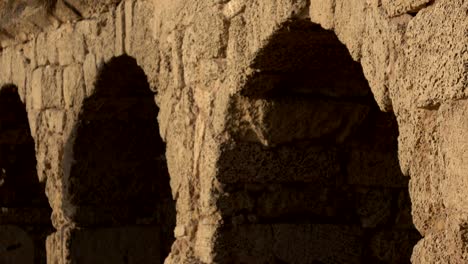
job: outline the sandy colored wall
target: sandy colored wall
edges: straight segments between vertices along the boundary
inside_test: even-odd
[[[2,26],[10,33],[3,37],[0,64],[0,84],[15,83],[25,104],[36,149],[38,178],[47,185],[46,192],[53,210],[52,222],[57,231],[48,241],[49,263],[74,263],[70,255],[70,244],[63,243],[77,237],[76,247],[94,235],[84,232],[76,234],[77,227],[73,219],[77,208],[70,200],[69,179],[73,151],[65,143],[74,137],[74,130],[83,100],[92,95],[98,69],[113,57],[126,53],[135,58],[147,76],[150,88],[157,93],[155,101],[159,107],[158,121],[160,134],[166,145],[166,156],[172,194],[176,201],[177,220],[174,230],[175,242],[166,263],[224,263],[230,257],[244,254],[248,250],[240,247],[238,254],[223,244],[233,231],[225,231],[226,223],[233,221],[223,208],[224,197],[241,197],[240,204],[248,207],[236,188],[227,183],[226,157],[234,154],[241,139],[246,139],[260,149],[268,147],[284,134],[267,129],[270,122],[281,124],[281,113],[306,108],[297,102],[287,103],[297,108],[282,110],[281,103],[260,100],[253,103],[244,97],[257,73],[268,69],[258,68],[255,62],[273,42],[276,34],[285,30],[288,21],[310,21],[332,31],[347,48],[351,57],[361,65],[375,100],[380,109],[394,115],[398,125],[398,156],[401,173],[408,178],[412,209],[412,222],[423,237],[415,247],[411,259],[413,263],[466,262],[464,231],[466,224],[464,187],[466,183],[464,165],[466,124],[464,120],[467,80],[468,2],[461,0],[417,1],[329,0],[293,1],[286,0],[256,1],[233,0],[229,1],[128,1],[111,2],[92,8],[83,1],[69,2],[80,15],[75,12],[56,21],[41,4],[33,6],[47,18],[44,27],[35,28],[23,36],[12,29],[18,26]],[[332,234],[336,228],[327,226],[323,231],[310,227],[303,229],[287,226],[285,233]],[[249,227],[240,233],[248,237],[271,234],[271,226],[259,224],[257,229]],[[245,260],[253,262],[264,257],[274,240],[266,238],[265,247]],[[117,231],[136,237],[141,230],[130,229]],[[100,229],[100,236],[111,238],[115,233]],[[249,146],[241,149],[238,155],[248,155]],[[240,179],[244,176],[237,172],[233,177]],[[255,114],[244,109],[259,109]],[[306,138],[315,132],[302,133]],[[254,117],[246,122],[247,113]],[[257,132],[251,134],[252,123]],[[293,188],[290,193],[301,193]],[[281,226],[276,233],[283,234]]]

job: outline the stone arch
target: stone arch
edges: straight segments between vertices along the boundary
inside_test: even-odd
[[[412,222],[410,199],[408,193],[408,178],[404,177],[399,166],[397,150],[398,127],[394,114],[381,112],[373,96],[360,65],[353,60],[345,46],[337,39],[336,35],[307,20],[295,19],[283,24],[256,55],[250,66],[252,73],[244,84],[231,109],[239,118],[230,124],[233,140],[220,156],[218,178],[225,192],[219,197],[218,206],[225,223],[218,231],[219,238],[215,244],[216,258],[221,262],[229,260],[235,263],[409,263],[412,249],[420,237]]]
[[[173,239],[173,231],[175,224],[175,204],[172,198],[165,155],[165,144],[160,137],[157,119],[158,111],[144,71],[138,66],[135,59],[127,55],[113,58],[102,66],[97,78],[93,94],[84,100],[75,129],[73,148],[73,162],[69,177],[68,196],[69,202],[76,208],[72,220],[83,229],[73,231],[77,234],[70,249],[72,257],[81,263],[144,263],[151,262],[162,263],[169,252]]]
[[[25,106],[20,99],[16,85],[8,84],[1,87],[0,92],[0,205],[1,209],[0,214],[0,263],[46,263],[46,249],[45,245],[46,237],[54,230],[50,219],[51,211],[45,192],[45,183],[39,181],[36,168],[36,160],[35,143],[32,137]]]

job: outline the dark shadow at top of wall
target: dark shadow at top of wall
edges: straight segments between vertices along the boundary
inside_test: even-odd
[[[364,75],[360,64],[352,59],[346,47],[341,43],[333,32],[322,29],[319,25],[303,20],[286,22],[269,40],[268,44],[259,51],[252,63],[251,67],[256,70],[256,74],[248,81],[243,90],[243,95],[254,98],[264,98],[283,97],[289,95],[293,95],[334,98],[339,99],[355,99],[372,97],[367,81]]]

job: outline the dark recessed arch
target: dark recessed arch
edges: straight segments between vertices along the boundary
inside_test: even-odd
[[[216,251],[219,262],[240,263],[409,263],[412,249],[420,237],[412,222],[407,178],[401,173],[397,153],[398,126],[394,114],[381,112],[374,99],[360,65],[352,59],[346,48],[333,33],[304,19],[286,22],[269,40],[267,45],[258,52],[251,65],[254,73],[246,82],[234,104],[241,117],[250,117],[235,124],[242,124],[233,128],[235,142],[222,153],[219,163],[219,179],[226,187],[226,193],[218,202],[226,223],[220,231]]]
[[[145,74],[132,57],[125,55],[113,58],[102,66],[95,83],[94,93],[84,100],[76,128],[76,135],[73,145],[74,162],[71,169],[69,190],[70,202],[78,207],[73,219],[79,226],[88,227],[93,236],[103,235],[102,241],[96,241],[85,235],[81,239],[92,239],[85,243],[86,250],[93,251],[108,243],[110,250],[102,255],[109,254],[109,258],[102,261],[116,261],[120,255],[120,260],[138,258],[143,261],[161,263],[168,254],[173,240],[173,230],[175,226],[175,204],[172,198],[165,155],[165,144],[160,137],[157,119],[158,111]],[[84,257],[76,251],[75,259],[82,261],[97,261],[91,253]],[[123,235],[121,244],[112,244],[111,237]],[[99,231],[103,228],[115,228],[110,231]]]
[[[25,106],[22,102],[18,93],[18,88],[11,83],[0,87],[0,205],[1,209],[0,214],[0,252],[0,263],[46,263],[46,252],[45,243],[46,237],[54,230],[50,219],[51,211],[45,192],[45,182],[39,182],[36,167],[35,143],[32,137]]]

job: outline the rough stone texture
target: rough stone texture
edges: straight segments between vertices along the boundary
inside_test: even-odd
[[[251,0],[200,0],[0,1],[0,85],[15,83],[20,100],[25,103],[31,136],[35,143],[37,165],[30,181],[43,183],[52,212],[51,219],[56,231],[47,238],[47,263],[129,263],[154,262],[177,263],[408,263],[414,243],[422,237],[412,252],[412,263],[463,263],[468,261],[466,230],[468,219],[466,188],[466,158],[468,61],[468,2],[464,0]],[[0,241],[12,241],[12,234],[29,246],[5,254],[0,243],[0,263],[31,263],[31,253],[45,261],[36,246],[45,243],[48,210],[28,197],[22,206],[8,207],[8,214],[0,213]],[[99,96],[103,70],[110,62],[124,58],[134,62],[114,69],[103,98]],[[120,87],[144,87],[142,94],[119,93]],[[19,192],[0,189],[0,198],[11,199]],[[16,138],[23,133],[11,131],[4,138]],[[40,183],[30,188],[43,194]]]

